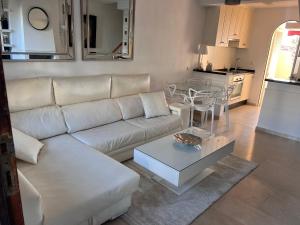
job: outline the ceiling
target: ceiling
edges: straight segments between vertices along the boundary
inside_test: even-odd
[[[250,6],[256,8],[262,8],[281,7],[298,7],[298,0],[242,0],[241,4]],[[199,0],[200,4],[209,6],[210,5],[219,5],[224,4],[225,0]]]

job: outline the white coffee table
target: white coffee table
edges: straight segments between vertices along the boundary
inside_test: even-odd
[[[154,179],[174,192],[179,195],[183,193],[189,189],[209,175],[214,172],[213,170],[208,168],[219,160],[231,153],[233,150],[235,141],[232,137],[222,136],[209,137],[203,142],[201,150],[196,150],[193,146],[189,146],[176,143],[173,134],[165,137],[135,148],[134,153],[134,161],[141,166],[155,174]],[[208,133],[198,128],[190,128],[184,131],[205,137]]]

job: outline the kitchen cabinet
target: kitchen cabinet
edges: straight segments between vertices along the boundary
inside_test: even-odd
[[[251,22],[251,9],[244,6],[214,6],[212,7],[207,7],[205,23],[204,28],[204,37],[203,44],[211,46],[231,47],[244,48],[248,48],[248,42],[249,30]]]
[[[204,79],[211,79],[212,81],[213,86],[217,86],[227,88],[229,84],[233,83],[233,81],[234,77],[238,75],[243,77],[243,83],[242,87],[241,96],[238,98],[232,100],[231,99],[229,105],[234,104],[243,101],[248,100],[250,93],[253,77],[254,73],[241,73],[237,74],[229,73],[226,75],[222,75],[209,73],[201,72],[195,72],[192,77],[198,78],[200,77]]]
[[[229,105],[233,105],[233,104],[245,101],[247,101],[249,97],[253,77],[253,73],[241,73],[237,74],[229,73],[226,75],[215,74],[211,73],[201,72],[193,72],[193,77],[198,79],[200,78],[207,79],[211,79],[212,81],[212,85],[215,86],[226,88],[233,82],[234,77],[238,76],[242,76],[243,78],[242,90],[240,96],[240,97],[233,99],[229,100]],[[219,117],[223,116],[224,110],[224,105],[218,105],[218,103],[215,107],[215,117]]]
[[[249,42],[250,30],[252,15],[252,10],[250,9],[246,9],[248,10],[244,10],[243,17],[240,24],[240,35],[239,48],[248,48]]]
[[[244,101],[244,100],[248,100],[250,95],[250,91],[252,83],[253,78],[253,74],[249,73],[249,74],[247,73],[245,74],[244,75],[244,79],[242,92],[241,96],[241,100]]]
[[[230,76],[224,75],[215,74],[211,73],[206,73],[205,71],[203,72],[194,72],[193,74],[193,78],[200,79],[198,78],[209,79],[212,81],[212,85],[215,86],[222,87],[226,88],[228,85],[229,79],[228,81],[229,77]]]

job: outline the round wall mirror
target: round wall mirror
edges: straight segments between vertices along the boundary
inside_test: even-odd
[[[34,29],[39,30],[44,30],[48,27],[49,23],[49,18],[46,12],[42,9],[38,7],[34,7],[30,9],[28,15],[28,20],[30,24]]]

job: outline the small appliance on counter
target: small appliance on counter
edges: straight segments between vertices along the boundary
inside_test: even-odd
[[[206,67],[206,71],[211,72],[212,72],[213,68],[213,67],[212,63],[208,62]]]

